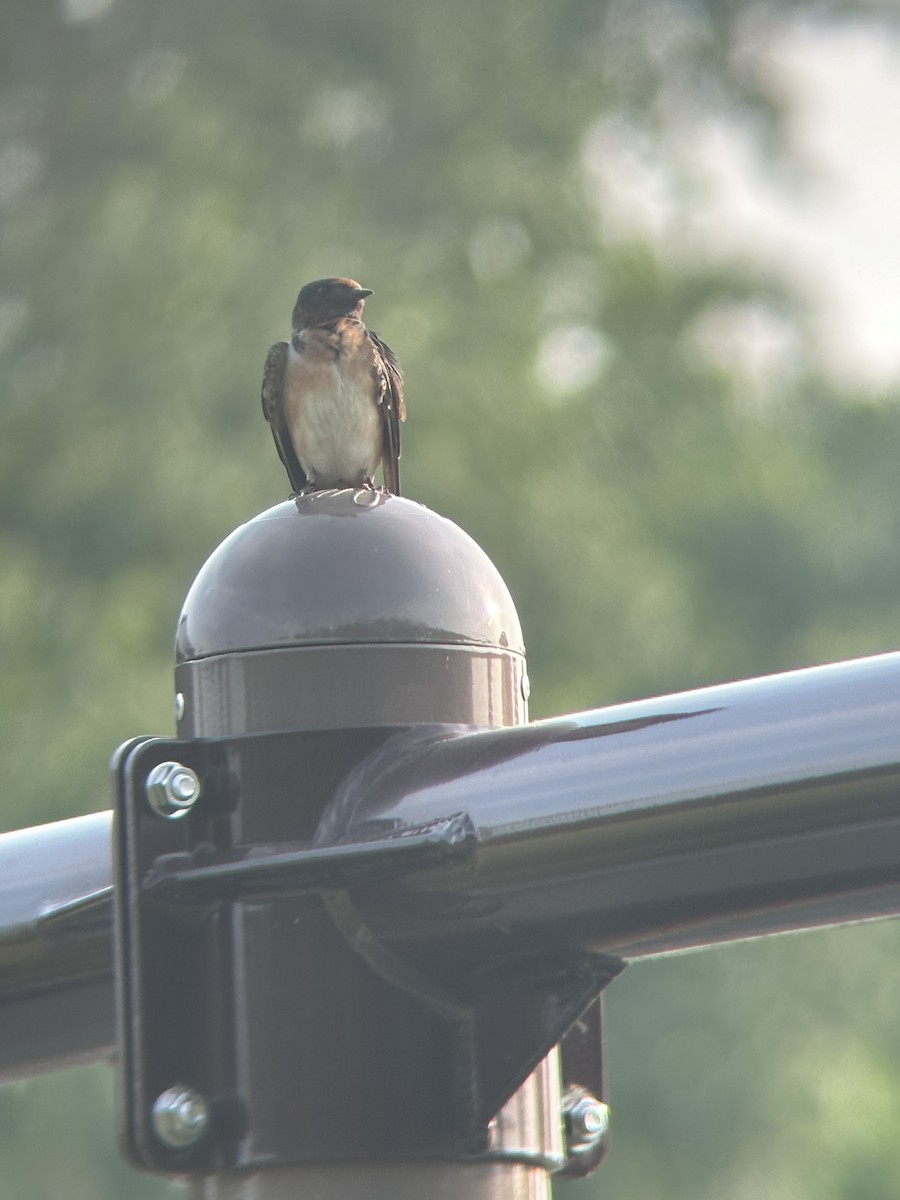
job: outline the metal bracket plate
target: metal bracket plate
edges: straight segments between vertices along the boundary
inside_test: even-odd
[[[397,730],[381,728],[185,741],[138,737],[119,750],[113,764],[116,798],[116,924],[122,1142],[134,1163],[153,1172],[186,1173],[319,1161],[491,1158],[489,1121],[578,1018],[563,1044],[564,1077],[602,1095],[599,1010],[590,1004],[623,964],[603,956],[560,957],[522,975],[483,971],[448,1004],[445,992],[373,951],[364,924],[343,923],[337,915],[358,887],[447,864],[463,868],[477,853],[477,836],[465,814],[454,813],[423,825],[380,829],[365,840],[319,844],[315,834],[342,780]],[[193,770],[200,780],[200,797],[179,819],[167,819],[147,801],[146,781],[153,769],[171,760]],[[182,1118],[190,1133],[182,1140],[171,1135],[171,1122]],[[157,1101],[170,1097],[162,1118]]]

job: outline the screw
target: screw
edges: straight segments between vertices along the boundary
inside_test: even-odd
[[[609,1128],[609,1107],[581,1088],[570,1090],[563,1098],[563,1113],[570,1152],[580,1152],[593,1147],[605,1137]]]
[[[185,711],[185,698],[183,693],[179,691],[176,693],[174,703],[174,712],[176,722],[180,722],[183,719]]]
[[[152,1110],[152,1121],[154,1130],[159,1140],[172,1149],[182,1149],[195,1145],[203,1136],[209,1127],[210,1115],[208,1103],[202,1095],[185,1084],[176,1084],[161,1094],[154,1103]]]
[[[164,762],[153,768],[147,777],[145,787],[148,801],[157,813],[171,820],[178,819],[186,815],[197,801],[201,792],[200,780],[192,769],[176,762]]]

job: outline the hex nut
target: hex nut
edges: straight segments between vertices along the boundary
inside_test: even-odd
[[[160,1095],[154,1103],[152,1110],[152,1122],[154,1131],[159,1140],[172,1149],[183,1149],[194,1145],[205,1135],[210,1123],[210,1110],[206,1099],[198,1092],[184,1084],[175,1084]]]
[[[176,762],[164,762],[153,768],[148,775],[145,784],[146,795],[151,806],[158,814],[170,820],[182,818],[191,810],[201,794],[201,786],[199,778],[192,769]]]
[[[570,1152],[578,1153],[594,1147],[607,1136],[610,1120],[609,1107],[584,1089],[578,1088],[569,1090],[563,1098],[563,1113],[568,1144]]]

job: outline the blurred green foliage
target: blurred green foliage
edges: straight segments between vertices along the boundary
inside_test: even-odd
[[[286,486],[257,403],[262,361],[270,341],[284,335],[298,286],[322,274],[351,274],[377,290],[366,316],[394,347],[405,369],[410,409],[403,459],[405,492],[460,522],[493,556],[516,596],[527,639],[535,716],[895,647],[900,565],[895,529],[900,497],[898,396],[839,395],[817,371],[797,296],[747,263],[720,262],[612,228],[597,189],[605,136],[663,145],[674,113],[720,112],[751,125],[775,162],[784,160],[778,98],[746,64],[761,24],[776,28],[792,7],[683,0],[526,0],[245,2],[101,0],[6,1],[0,14],[0,688],[4,828],[106,807],[106,760],[127,736],[171,730],[171,642],[180,601],[205,555],[237,524],[285,495]],[[896,1195],[900,1093],[893,974],[898,932],[884,925],[756,944],[632,968],[610,991],[615,1147],[596,1179],[558,1190],[611,1197],[866,1200]],[[0,1091],[0,1176],[7,1199],[164,1196],[172,1185],[132,1174],[115,1157],[110,1073],[96,1067]],[[795,338],[791,368],[759,387],[702,345],[718,314],[757,311],[774,316]],[[817,5],[817,19],[892,19],[875,4]],[[665,182],[676,211],[690,211],[692,183],[673,170]]]

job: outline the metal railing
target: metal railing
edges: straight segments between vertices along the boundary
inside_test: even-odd
[[[0,836],[0,1079],[116,1056],[121,1080],[123,1145],[141,1167],[191,1175],[198,1200],[279,1200],[313,1184],[323,1196],[414,1195],[443,1188],[471,1200],[546,1196],[548,1173],[584,1174],[600,1160],[605,1130],[598,994],[629,961],[748,937],[900,915],[900,653],[685,692],[527,724],[525,659],[515,609],[492,565],[460,530],[409,501],[335,492],[280,506],[233,533],[199,573],[178,626],[177,739],[135,738],[114,763],[115,822],[108,812]]]

